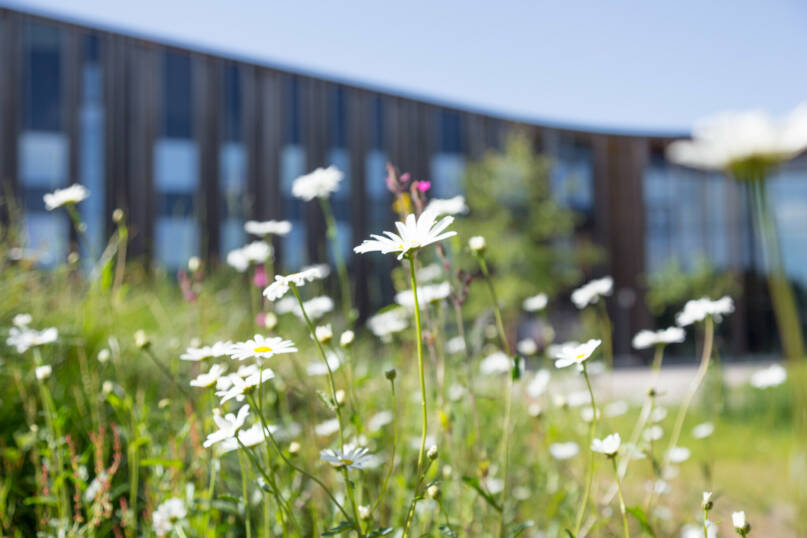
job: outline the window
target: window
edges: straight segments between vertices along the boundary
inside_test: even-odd
[[[85,252],[85,259],[91,259],[87,254],[98,257],[104,245],[107,214],[105,202],[104,143],[104,111],[102,77],[100,58],[100,41],[97,35],[86,35],[83,40],[83,53],[81,91],[81,102],[79,112],[79,181],[89,189],[91,196],[80,205],[82,219],[88,225],[86,234],[89,252]]]
[[[246,195],[247,150],[243,140],[242,83],[239,69],[236,64],[225,64],[222,83],[222,128],[223,138],[219,156],[219,184],[221,216],[220,227],[220,251],[226,253],[243,245],[246,239],[243,227],[247,200]]]
[[[586,217],[594,216],[593,154],[591,148],[559,135],[554,136],[550,134],[546,139],[548,153],[554,159],[551,174],[551,185],[554,198],[560,204],[581,213]]]
[[[461,130],[461,119],[458,112],[445,109],[439,109],[437,114],[438,152],[432,156],[430,166],[431,179],[433,183],[432,192],[433,197],[440,198],[452,197],[462,192],[462,179],[465,169],[465,161],[461,153],[462,149]]]
[[[298,177],[306,173],[306,158],[305,149],[301,146],[299,79],[295,76],[289,76],[284,87],[283,103],[284,127],[283,137],[285,142],[280,154],[280,172],[281,194],[283,198],[284,218],[290,221],[292,225],[292,231],[283,238],[283,267],[286,272],[294,271],[307,263],[306,232],[303,207],[303,202],[293,197],[291,193],[291,187],[294,180]]]
[[[198,146],[192,135],[191,59],[188,55],[174,52],[165,52],[163,56],[162,121],[162,133],[155,143],[154,154],[154,173],[157,202],[157,217],[155,225],[155,252],[157,261],[168,268],[182,267],[191,256],[199,254],[199,236],[196,215],[196,196],[198,188],[199,168]]]
[[[345,174],[338,191],[333,194],[330,200],[333,206],[334,215],[336,222],[338,243],[343,259],[348,260],[352,253],[351,199],[350,195],[352,179],[350,157],[347,147],[347,127],[348,116],[344,87],[335,85],[331,92],[330,106],[331,116],[331,148],[328,153],[326,164],[335,166]],[[333,264],[332,245],[328,244],[329,255]]]
[[[803,286],[807,286],[807,229],[805,225],[807,221],[807,160],[803,157],[793,161],[784,167],[769,182],[769,203],[771,212],[775,219],[778,229],[781,249],[786,272],[789,276]]]
[[[68,219],[63,211],[47,212],[44,207],[43,195],[57,188],[64,188],[68,183],[68,136],[63,132],[61,31],[57,27],[38,23],[26,23],[23,28],[22,120],[22,130],[18,142],[19,174],[22,197],[26,255],[37,259],[42,265],[49,266],[64,260],[67,254],[69,239]]]

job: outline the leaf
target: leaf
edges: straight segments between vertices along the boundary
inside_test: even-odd
[[[367,538],[372,538],[378,536],[383,536],[391,534],[394,530],[394,529],[390,527],[385,527],[387,528],[382,528],[374,530],[367,534]]]
[[[342,521],[339,525],[323,532],[321,536],[332,536],[336,535],[341,534],[349,530],[353,529],[353,525],[346,521]]]
[[[519,524],[512,529],[507,536],[510,538],[515,538],[525,531],[527,529],[534,526],[534,522],[530,520],[524,522]]]
[[[464,476],[462,479],[465,484],[469,486],[473,489],[489,503],[496,511],[501,512],[501,508],[496,502],[492,495],[491,495],[483,489],[477,477]]]
[[[655,537],[655,533],[650,525],[647,517],[645,513],[641,507],[636,506],[626,508],[626,511],[632,515],[639,523],[644,533],[648,534],[653,537]]]
[[[326,395],[323,391],[317,390],[317,394],[320,399],[327,408],[335,412],[336,408],[330,397]]]
[[[566,528],[567,529],[564,529],[569,538],[576,538],[576,537],[572,532],[570,529]]]
[[[521,378],[520,357],[516,355],[512,357],[513,363],[512,374],[512,378],[515,382]]]

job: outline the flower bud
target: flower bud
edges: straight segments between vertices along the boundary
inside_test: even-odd
[[[388,380],[393,381],[397,376],[397,372],[395,368],[392,368],[385,371],[385,376]]]
[[[294,455],[298,454],[301,448],[301,447],[300,443],[296,441],[292,441],[289,445],[289,446],[288,450],[290,454]]]
[[[355,333],[351,330],[347,330],[342,333],[340,337],[340,345],[345,348],[349,347],[353,342],[355,338]]]
[[[43,365],[35,368],[35,376],[37,380],[42,380],[46,379],[51,376],[52,371],[52,367],[49,365]]]
[[[432,461],[437,459],[439,454],[438,449],[436,445],[432,445],[428,450],[427,453],[427,457]]]
[[[194,273],[200,269],[201,263],[200,259],[196,256],[192,256],[188,261],[188,270]]]
[[[79,254],[75,251],[71,251],[68,256],[67,260],[69,264],[76,264],[79,260]]]
[[[435,499],[439,499],[440,495],[440,490],[438,486],[439,485],[433,484],[427,488],[426,495],[430,498]]]
[[[335,395],[336,397],[336,403],[340,406],[344,405],[344,404],[346,400],[346,393],[344,390],[340,389],[341,390],[337,390]]]
[[[114,390],[114,383],[108,380],[103,382],[102,387],[102,394],[106,395],[110,393]]]
[[[117,208],[113,211],[112,216],[112,218],[115,223],[121,223],[124,217],[124,213],[122,209],[118,208]]]
[[[476,254],[482,254],[486,248],[486,239],[482,236],[474,236],[469,239],[468,245],[471,251]]]
[[[317,340],[321,343],[326,343],[330,341],[333,337],[333,333],[331,325],[327,324],[328,325],[318,326],[315,329],[315,335]]]
[[[149,347],[151,343],[149,338],[146,333],[142,330],[137,330],[134,336],[136,348],[137,347],[140,349],[145,349]]]
[[[111,354],[109,350],[109,349],[104,348],[99,351],[97,356],[97,360],[102,364],[107,362],[110,358]]]
[[[366,521],[370,519],[371,514],[370,507],[366,505],[360,505],[358,508],[359,518],[364,521]]]

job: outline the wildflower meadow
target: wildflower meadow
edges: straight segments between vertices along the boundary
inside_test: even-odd
[[[734,313],[735,298],[718,292],[683,298],[671,326],[647,327],[633,336],[633,349],[648,365],[630,378],[615,365],[608,305],[615,300],[615,281],[595,264],[549,281],[514,278],[512,271],[540,249],[555,252],[550,236],[574,216],[537,200],[529,211],[546,211],[548,236],[523,239],[502,232],[507,216],[492,217],[500,203],[478,194],[444,199],[431,197],[431,184],[389,166],[386,182],[398,218],[369,236],[354,238],[352,256],[372,258],[392,292],[390,304],[361,316],[354,301],[360,286],[342,253],[330,198],[346,178],[336,167],[317,169],[293,182],[293,195],[322,214],[330,254],[314,265],[284,269],[274,255],[279,240],[293,231],[290,221],[245,222],[249,243],[224,255],[226,264],[192,258],[175,275],[147,268],[126,254],[131,231],[125,211],[115,211],[113,232],[103,252],[91,253],[84,240],[87,228],[76,208],[94,194],[78,184],[44,196],[44,207],[70,217],[75,245],[68,261],[42,269],[12,223],[2,231],[0,271],[2,343],[0,347],[0,533],[4,536],[232,536],[376,536],[621,537],[807,536],[807,438],[804,427],[804,357],[792,293],[781,270],[782,252],[771,252],[770,290],[787,360],[755,365],[738,379],[725,377],[727,345],[721,330]],[[674,150],[689,167],[705,162],[755,186],[758,226],[775,247],[763,190],[766,172],[807,145],[788,136],[781,153],[742,137],[748,118],[720,119],[726,124]],[[669,350],[687,358],[688,367],[664,364]],[[505,248],[522,250],[518,265],[499,253]],[[579,250],[564,258],[573,267]],[[673,376],[684,380],[668,391]],[[525,322],[541,330],[524,333]]]

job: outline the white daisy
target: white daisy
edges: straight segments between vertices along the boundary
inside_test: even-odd
[[[524,338],[526,339],[519,340],[516,347],[519,354],[523,356],[527,356],[536,354],[538,350],[537,344],[535,342],[532,338]]]
[[[360,245],[354,248],[355,253],[365,253],[377,251],[385,254],[390,253],[398,253],[399,261],[404,255],[457,234],[453,231],[444,231],[454,220],[452,216],[447,216],[436,223],[437,215],[432,211],[425,211],[418,217],[411,213],[406,217],[405,222],[396,222],[397,233],[386,231],[381,235],[371,235],[372,239],[366,240]]]
[[[35,368],[35,376],[37,380],[43,380],[49,378],[52,373],[52,367],[49,365],[43,365]]]
[[[617,433],[609,435],[603,439],[595,439],[592,441],[591,450],[595,452],[601,453],[607,456],[612,457],[616,455],[619,449],[621,442],[621,436]]]
[[[328,375],[328,369],[321,359],[311,363],[307,366],[306,371],[309,376],[313,376]],[[328,366],[332,372],[337,370],[341,364],[340,358],[334,352],[326,352],[326,355]]]
[[[316,425],[314,429],[316,436],[326,437],[334,434],[339,431],[339,423],[338,419],[334,418],[321,423]]]
[[[473,252],[478,253],[484,251],[486,248],[486,239],[482,236],[472,236],[468,242],[469,249]]]
[[[226,370],[226,367],[218,364],[214,364],[207,373],[203,373],[199,375],[194,379],[190,381],[190,385],[195,387],[206,388],[216,385],[218,380]]]
[[[683,310],[676,315],[676,324],[682,327],[698,322],[703,321],[707,316],[711,316],[717,323],[721,320],[722,316],[734,312],[734,304],[731,297],[725,296],[715,301],[705,297],[698,299],[688,301],[685,305]]]
[[[527,384],[526,389],[527,395],[533,398],[537,398],[544,394],[548,386],[551,376],[550,372],[546,369],[541,369],[536,372],[531,381]]]
[[[426,304],[436,303],[449,297],[451,293],[451,287],[448,281],[437,284],[431,284],[418,286],[417,290],[418,296],[418,302],[421,309],[425,308]],[[395,296],[395,302],[411,310],[414,309],[414,292],[410,289],[399,292]]]
[[[253,338],[244,342],[239,342],[232,345],[228,351],[232,359],[241,360],[252,358],[267,359],[272,357],[277,354],[284,354],[297,352],[294,342],[278,337],[266,337],[256,334]]]
[[[499,350],[480,361],[480,372],[484,375],[507,373],[511,372],[513,367],[513,360],[504,353]]]
[[[556,349],[554,356],[556,368],[563,368],[575,364],[580,365],[589,358],[601,343],[600,339],[592,339],[583,344],[571,343],[565,344]]]
[[[249,414],[249,405],[243,405],[236,414],[229,413],[223,417],[217,414],[213,414],[213,419],[219,429],[213,433],[209,434],[203,444],[203,447],[207,448],[226,439],[233,438],[238,430],[243,426],[246,419]]]
[[[418,282],[429,282],[440,279],[444,276],[444,268],[439,263],[433,263],[417,269],[416,276]]]
[[[669,327],[669,328],[657,331],[643,330],[639,331],[633,338],[632,344],[635,349],[644,349],[659,345],[665,345],[675,343],[682,343],[685,339],[685,331],[679,327]]]
[[[339,185],[345,175],[336,167],[332,165],[327,168],[319,168],[308,174],[299,177],[292,182],[292,195],[297,198],[308,201],[318,197],[325,198],[339,189]]]
[[[227,264],[234,268],[237,272],[243,272],[247,270],[249,266],[249,259],[246,254],[242,248],[240,248],[229,251],[226,257]]]
[[[244,255],[249,262],[258,264],[263,263],[273,255],[273,250],[270,244],[261,240],[254,241],[242,247]]]
[[[321,318],[326,314],[334,310],[334,301],[328,296],[319,296],[303,302],[303,308],[300,308],[300,304],[295,301],[292,311],[299,319],[303,320],[303,309],[310,319],[317,320]]]
[[[32,316],[27,313],[22,313],[14,316],[12,322],[14,326],[20,329],[25,329],[32,321]]]
[[[746,516],[744,511],[738,511],[732,513],[732,521],[733,525],[736,529],[745,531],[747,524]]]
[[[548,296],[544,293],[540,293],[536,295],[528,298],[524,300],[522,305],[524,310],[528,312],[536,312],[542,310],[547,306],[548,302]]]
[[[7,345],[15,348],[17,352],[21,354],[33,347],[39,346],[55,342],[58,338],[58,330],[53,327],[39,331],[29,328],[21,329],[17,327],[13,327],[9,329],[9,335],[6,341]]]
[[[322,275],[323,273],[321,267],[313,266],[285,276],[281,275],[276,275],[274,281],[268,287],[264,289],[263,294],[269,300],[274,301],[282,297],[288,291],[291,283],[298,287],[302,286],[306,283],[323,278]]]
[[[706,422],[697,425],[694,427],[692,433],[694,438],[699,439],[704,439],[712,435],[715,429],[714,425],[710,422]]]
[[[626,401],[621,400],[617,400],[610,403],[606,405],[604,411],[606,416],[611,417],[615,417],[624,415],[628,411],[629,407]]]
[[[579,448],[578,444],[572,441],[566,442],[554,443],[549,446],[549,451],[553,458],[560,460],[566,460],[576,456],[579,452]]]
[[[682,463],[690,458],[691,452],[688,448],[684,447],[677,446],[670,448],[667,452],[667,458],[670,462],[675,463]]]
[[[578,309],[582,309],[591,304],[597,303],[600,297],[611,295],[613,288],[613,280],[611,276],[607,276],[602,278],[593,280],[581,287],[573,291],[571,297],[572,301]]]
[[[331,464],[337,467],[345,467],[349,469],[353,469],[362,470],[366,468],[372,458],[368,453],[368,448],[362,448],[345,446],[344,450],[325,449],[320,452],[321,458]]]
[[[761,389],[765,389],[780,385],[787,380],[787,372],[785,368],[778,364],[774,364],[761,370],[756,371],[750,378],[750,384],[756,388]]]
[[[367,322],[367,326],[375,336],[381,338],[383,342],[390,340],[392,334],[402,331],[408,327],[408,320],[409,316],[403,308],[394,308],[377,314],[369,318]]]
[[[433,211],[438,215],[457,215],[467,213],[469,209],[463,195],[458,195],[454,197],[446,199],[435,198],[429,201],[425,209]]]
[[[179,356],[181,360],[192,361],[199,361],[211,358],[217,358],[223,356],[228,355],[229,351],[233,344],[229,341],[217,341],[212,346],[192,347],[187,347],[186,352]]]
[[[461,336],[457,336],[450,339],[446,342],[446,351],[450,354],[455,354],[463,352],[466,348],[464,338]]]
[[[646,441],[650,442],[654,442],[660,440],[663,436],[663,428],[658,425],[652,425],[646,429],[643,433],[643,437]]]
[[[227,389],[220,390],[215,393],[220,398],[220,402],[224,403],[229,400],[234,398],[238,401],[242,401],[245,395],[263,383],[275,377],[274,372],[270,369],[264,369],[260,371],[243,378],[237,375],[227,376],[232,383]]]
[[[222,440],[219,445],[219,450],[223,453],[230,452],[234,450],[240,449],[242,444],[247,448],[255,446],[264,442],[269,437],[268,432],[274,433],[276,429],[273,425],[263,429],[260,424],[256,424],[248,428],[239,430],[236,435]]]
[[[247,233],[260,237],[264,237],[272,235],[285,236],[291,231],[292,227],[291,223],[285,220],[279,221],[272,220],[266,221],[258,221],[250,220],[245,223],[244,228]]]
[[[340,347],[346,347],[350,346],[353,342],[355,338],[355,333],[351,330],[347,330],[342,332],[340,336]]]
[[[369,431],[374,432],[378,431],[384,426],[392,422],[394,416],[392,412],[384,410],[377,413],[370,418],[367,423],[367,427]]]
[[[86,199],[90,193],[83,185],[77,184],[73,184],[66,188],[56,190],[43,196],[43,199],[47,210],[50,211],[67,204],[76,204]]]
[[[184,501],[179,498],[169,498],[157,507],[152,516],[152,522],[155,534],[160,538],[167,535],[178,526],[182,525],[183,521],[187,516],[187,511]]]

